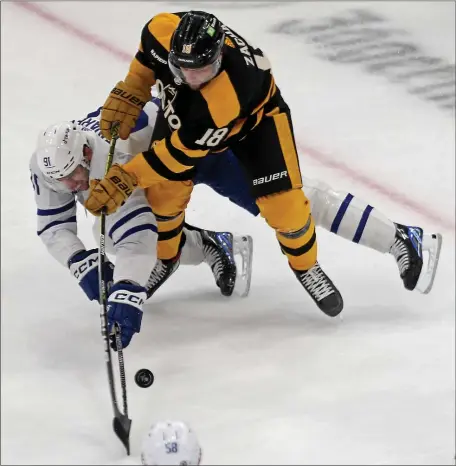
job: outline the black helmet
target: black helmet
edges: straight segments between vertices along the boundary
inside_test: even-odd
[[[221,62],[221,52],[224,44],[225,34],[222,28],[222,23],[212,14],[200,11],[190,11],[183,16],[173,34],[171,41],[171,46],[168,60],[170,68],[174,75],[184,80],[183,76],[180,70],[181,67],[185,68],[196,69],[209,65],[214,64],[214,76],[218,72]]]

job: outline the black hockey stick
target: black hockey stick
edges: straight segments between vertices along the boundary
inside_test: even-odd
[[[99,263],[100,316],[101,320],[101,331],[105,347],[105,357],[109,383],[112,404],[114,413],[113,426],[114,431],[126,449],[128,455],[130,455],[130,447],[129,438],[132,421],[128,417],[128,412],[125,371],[123,353],[119,328],[116,322],[114,326],[114,333],[119,364],[119,368],[123,402],[123,413],[119,410],[117,402],[112,363],[111,351],[108,331],[107,308],[107,294],[106,283],[104,273],[106,259],[105,244],[105,232],[106,210],[104,207],[101,212],[100,223]],[[118,137],[118,125],[113,125],[111,132],[112,137],[111,141],[106,165],[105,174],[108,172],[112,164],[115,147]]]

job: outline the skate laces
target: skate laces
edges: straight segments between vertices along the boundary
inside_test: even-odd
[[[412,257],[415,251],[419,258],[420,256],[421,258],[419,242],[420,240],[419,235],[414,228],[397,227],[396,233],[396,237],[393,244],[390,249],[390,252],[396,260],[399,272],[402,276],[408,271],[412,264]],[[416,246],[410,237],[411,235],[416,242]]]
[[[317,263],[315,266],[310,269],[306,272],[302,272],[299,278],[302,284],[307,291],[318,301],[320,301],[333,293],[334,291],[332,284],[328,280],[326,276]]]
[[[146,287],[147,288],[155,287],[155,286],[165,278],[167,271],[167,266],[163,264],[162,260],[158,260],[147,282]]]
[[[211,268],[217,280],[218,280],[224,271],[225,267],[229,267],[231,264],[231,259],[227,256],[228,252],[224,253],[224,249],[222,245],[218,243],[217,239],[212,235],[206,232],[206,235],[202,235],[203,237],[203,251],[206,261]],[[223,238],[221,241],[225,240]]]
[[[397,238],[394,243],[390,250],[391,253],[395,258],[397,262],[399,269],[401,275],[408,269],[410,261],[409,256],[408,249],[405,243],[399,238]]]

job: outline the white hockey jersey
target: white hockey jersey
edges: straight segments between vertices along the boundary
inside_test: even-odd
[[[156,225],[154,216],[142,189],[136,189],[126,203],[114,213],[106,217],[107,247],[113,246],[116,257],[116,265],[114,275],[114,281],[126,279],[145,285],[156,260]],[[30,159],[31,180],[34,188],[37,208],[37,233],[53,257],[66,267],[70,257],[77,252],[86,248],[77,235],[76,211],[78,202],[82,204],[87,199],[89,190],[74,194],[62,184],[44,176],[38,166],[35,152]],[[145,107],[134,131],[127,140],[117,140],[113,163],[126,163],[136,153],[146,150],[151,138],[156,116],[157,108],[155,102],[149,102]],[[103,178],[110,144],[103,138],[99,129],[100,108],[99,110],[76,122],[88,132],[88,138],[93,154],[90,166],[90,180]]]

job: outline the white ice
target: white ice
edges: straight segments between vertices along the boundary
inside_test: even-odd
[[[266,32],[277,21],[292,18],[318,19],[360,5],[383,14],[430,54],[454,61],[454,2],[290,3],[266,8],[238,9],[236,4],[129,2],[51,2],[39,4],[47,19],[18,4],[1,2],[1,54],[2,334],[1,464],[139,464],[139,442],[152,421],[171,418],[185,420],[196,430],[204,449],[203,464],[455,464],[454,205],[455,118],[384,79],[363,73],[359,67],[332,64],[316,58],[309,43]],[[112,86],[126,74],[129,58],[135,53],[144,23],[157,12],[186,10],[191,7],[211,9],[226,23],[268,52],[278,84],[292,109],[303,174],[357,194],[398,222],[420,225],[445,236],[440,266],[433,292],[426,296],[404,290],[393,259],[319,230],[319,258],[343,294],[346,306],[340,318],[331,319],[319,312],[292,275],[270,229],[262,219],[252,217],[204,187],[196,188],[188,212],[188,221],[212,229],[229,229],[254,236],[255,248],[252,290],[248,299],[220,297],[208,267],[182,268],[146,306],[142,329],[125,352],[132,431],[132,456],[128,458],[111,429],[112,415],[100,333],[98,305],[88,302],[69,272],[52,259],[36,235],[35,208],[27,164],[39,130],[59,120],[81,117],[101,105]],[[134,373],[145,366],[157,376],[154,386],[145,390],[134,385]],[[96,246],[90,232],[91,222],[80,209],[80,232],[87,246]],[[123,57],[102,48],[102,42],[88,43],[96,37],[125,53]],[[328,159],[345,164],[349,170],[331,169]],[[423,210],[409,208],[401,199],[413,199]],[[363,180],[370,180],[385,188],[381,193]],[[310,148],[328,158],[310,156]]]

